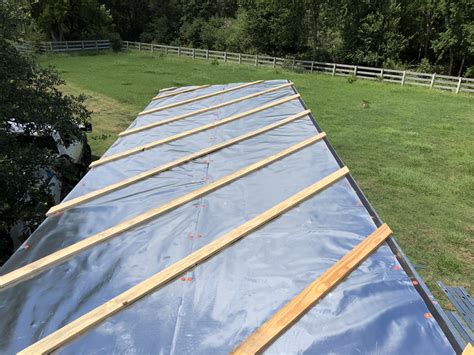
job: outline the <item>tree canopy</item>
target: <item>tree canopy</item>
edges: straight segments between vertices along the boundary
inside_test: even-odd
[[[11,6],[8,2],[0,2],[0,9],[0,89],[1,96],[0,105],[0,188],[1,192],[0,197],[0,265],[11,254],[13,245],[9,235],[12,227],[19,221],[24,222],[24,227],[33,230],[44,218],[44,214],[52,201],[47,182],[40,173],[44,169],[50,169],[57,162],[47,147],[34,143],[42,136],[49,136],[55,131],[63,137],[76,137],[81,134],[79,126],[88,122],[90,113],[83,104],[84,97],[66,96],[57,87],[63,83],[57,72],[49,68],[42,68],[30,58],[17,51],[13,43],[24,35],[23,31],[29,27],[28,7]],[[32,141],[26,143],[19,140],[15,132],[18,127],[22,128],[25,137],[32,137]]]
[[[32,14],[45,37],[54,40],[92,39],[111,36],[116,32],[125,40],[149,42],[283,56],[297,56],[304,59],[323,60],[354,64],[393,67],[402,66],[427,68],[452,75],[463,74],[474,75],[474,0],[243,0],[159,0],[155,1],[141,0],[46,0],[33,3]]]

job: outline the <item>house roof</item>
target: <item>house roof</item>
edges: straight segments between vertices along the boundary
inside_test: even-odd
[[[11,353],[23,350],[58,349],[58,353],[227,353],[262,332],[262,327],[312,283],[321,279],[358,245],[381,228],[382,223],[339,158],[291,83],[280,80],[172,89],[160,92],[63,201],[1,269],[0,286],[1,333],[0,352]],[[457,350],[456,335],[451,333],[443,313],[392,237],[387,234],[352,271],[334,278],[335,286],[327,287],[320,297],[299,313],[292,309],[295,319],[264,345],[267,353],[423,353],[452,354]],[[230,236],[234,237],[214,251],[208,249]],[[66,327],[76,332],[73,337],[60,332]]]

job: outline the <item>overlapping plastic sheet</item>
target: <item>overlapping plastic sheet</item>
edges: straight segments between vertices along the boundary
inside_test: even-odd
[[[233,349],[294,296],[376,229],[376,224],[346,178],[336,183],[180,277],[109,318],[58,350],[60,354],[148,353],[159,354],[222,354]],[[29,279],[0,292],[0,352],[9,354],[21,350],[266,210],[340,168],[325,141],[320,141],[138,227],[132,229],[75,256]],[[339,285],[266,350],[271,354],[313,353],[318,354],[453,354],[454,350],[435,319],[426,316],[429,310],[389,247],[384,244]],[[209,183],[280,151],[318,133],[310,117],[306,116],[291,123],[218,151],[46,219],[27,242],[28,248],[20,248],[4,266],[0,273],[6,273]],[[206,131],[96,167],[85,176],[65,200],[76,197],[207,147],[257,129],[304,110],[301,102],[297,99]],[[296,93],[291,86],[267,94],[117,139],[105,155],[110,155],[194,128]],[[283,84],[287,81],[275,80],[262,83],[137,118],[130,127],[137,127]],[[239,85],[217,85],[151,102],[147,109]]]

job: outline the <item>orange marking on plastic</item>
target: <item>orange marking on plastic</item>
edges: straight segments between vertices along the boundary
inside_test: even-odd
[[[399,270],[402,268],[398,265],[394,265],[393,268],[393,270]]]
[[[187,279],[185,277],[181,277],[180,279],[181,281],[185,281]]]
[[[432,318],[432,314],[428,312],[426,313],[424,313],[424,317],[427,319]]]
[[[192,277],[188,277],[187,280],[188,281],[190,282],[194,279]]]
[[[417,286],[418,285],[419,285],[418,281],[416,280],[412,280],[413,285]]]
[[[23,247],[25,250],[29,248],[29,245],[27,244],[26,243]]]

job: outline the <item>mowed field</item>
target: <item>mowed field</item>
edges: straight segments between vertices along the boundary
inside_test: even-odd
[[[459,94],[359,80],[351,84],[344,78],[315,74],[302,74],[284,70],[226,63],[214,64],[210,62],[172,56],[167,57],[145,52],[128,52],[91,55],[56,55],[39,57],[38,61],[43,65],[54,65],[67,83],[63,88],[68,93],[85,93],[88,97],[87,104],[93,112],[93,132],[88,136],[94,153],[98,157],[115,141],[117,133],[126,128],[129,124],[159,90],[165,87],[254,81],[260,79],[291,79],[323,129],[327,132],[329,139],[381,217],[394,230],[396,238],[430,288],[446,307],[447,302],[436,284],[437,279],[449,285],[463,285],[473,292],[474,270],[474,95]]]

